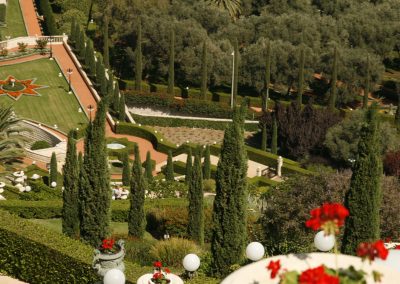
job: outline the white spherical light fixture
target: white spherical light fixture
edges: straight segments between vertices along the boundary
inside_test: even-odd
[[[321,231],[317,233],[314,238],[314,244],[317,249],[324,252],[331,250],[334,247],[335,243],[335,236],[333,235],[325,235],[325,231]]]
[[[31,190],[31,186],[26,186],[25,189],[26,192],[30,192]]]
[[[265,250],[262,244],[258,242],[251,242],[246,248],[246,257],[251,260],[253,261],[257,261],[263,258],[265,253]]]
[[[199,257],[195,254],[189,254],[185,256],[183,260],[183,265],[186,271],[192,272],[196,271],[199,267],[200,265],[200,261]]]
[[[117,269],[109,269],[111,270],[107,271],[104,277],[103,282],[105,284],[124,284],[125,282],[125,276],[123,272],[121,270]]]
[[[54,181],[52,182],[51,183],[51,187],[55,188],[57,185],[58,184]]]
[[[400,272],[400,250],[398,249],[390,249],[387,257],[386,260],[383,260],[379,258],[374,259],[374,263],[386,266],[396,270],[396,271]]]

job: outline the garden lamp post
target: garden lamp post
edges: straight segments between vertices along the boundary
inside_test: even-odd
[[[188,274],[189,279],[193,278],[195,271],[199,268],[200,264],[200,258],[195,254],[189,254],[185,256],[183,260],[183,265]]]
[[[234,51],[231,53],[232,57],[232,77],[231,94],[231,107],[233,110],[233,97],[234,93],[233,95],[234,89],[234,81],[235,65],[235,53]]]
[[[72,91],[71,86],[71,76],[73,72],[72,68],[68,68],[67,70],[68,80],[69,89],[69,93]]]
[[[170,237],[169,233],[167,232],[166,232],[163,237],[164,237],[164,240],[168,240]]]
[[[263,258],[265,253],[265,251],[264,247],[261,243],[257,242],[251,242],[246,248],[246,257],[252,261],[257,261]]]
[[[92,111],[94,110],[94,106],[90,104],[87,109],[88,109],[89,113],[90,123],[92,120]]]

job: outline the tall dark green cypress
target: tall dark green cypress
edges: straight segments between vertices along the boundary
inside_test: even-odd
[[[175,33],[173,25],[171,28],[170,35],[169,57],[169,61],[168,80],[168,91],[167,89],[168,94],[172,97],[174,97],[174,84],[175,78],[174,80],[175,74],[174,70],[175,58]]]
[[[260,127],[262,127],[261,144],[261,150],[266,151],[267,149],[267,132],[266,125],[265,123]]]
[[[139,17],[138,21],[137,34],[137,44],[135,52],[135,90],[140,91],[142,90],[142,85],[141,87],[142,79],[142,29],[141,18]]]
[[[202,51],[201,70],[201,84],[200,95],[201,99],[205,100],[207,96],[207,83],[208,79],[207,60],[207,45],[205,40],[203,43]]]
[[[266,52],[266,64],[265,71],[264,84],[264,88],[262,94],[262,111],[265,112],[267,111],[268,107],[269,93],[269,89],[271,74],[271,45],[269,40],[267,45]]]
[[[198,149],[195,154],[193,168],[191,172],[191,178],[188,184],[188,197],[189,201],[188,210],[188,234],[192,240],[196,241],[198,244],[203,245],[204,243],[204,227],[203,192],[203,180],[202,175],[200,151]]]
[[[40,7],[39,5],[41,11],[44,16],[45,22],[45,29],[48,35],[57,35],[59,34],[56,23],[54,18],[53,13],[49,0],[42,0],[40,1],[39,2]]]
[[[125,152],[124,153],[122,159],[123,166],[122,173],[122,182],[124,186],[128,186],[130,185],[131,171],[129,160],[129,155],[127,151]]]
[[[244,137],[244,123],[246,106],[244,103],[240,110],[235,109],[234,116],[234,122],[228,126],[225,132],[216,174],[216,194],[213,209],[212,244],[211,242],[212,264],[213,272],[217,275],[227,275],[230,271],[231,265],[240,263],[243,259],[244,251],[247,239],[246,221],[247,173],[247,155],[245,150]]]
[[[232,99],[231,105],[234,107],[232,108],[236,107],[237,98],[238,90],[238,86],[239,66],[239,51],[238,42],[237,38],[235,38],[233,43],[234,51],[234,55],[233,63],[234,65],[233,72]]]
[[[76,33],[76,26],[77,24],[76,19],[74,16],[72,19],[70,33],[69,38],[68,38],[71,43],[75,43],[76,41],[77,36]]]
[[[74,40],[73,45],[75,50],[78,50],[78,43],[80,39],[79,40],[81,28],[79,23],[76,23],[74,33]]]
[[[128,215],[128,227],[129,235],[138,238],[142,238],[144,234],[146,225],[146,221],[144,209],[145,196],[145,192],[147,189],[147,183],[142,170],[142,165],[141,163],[139,149],[137,145],[134,147],[135,157],[134,164],[132,169],[131,190],[131,196],[130,209]]]
[[[368,107],[368,97],[370,90],[370,60],[368,55],[367,60],[367,64],[366,68],[367,72],[366,71],[365,85],[364,89],[363,104],[363,109],[367,109]]]
[[[118,112],[119,108],[119,105],[120,93],[118,80],[116,80],[115,83],[114,87],[113,96],[111,100],[111,104],[112,108],[115,112]]]
[[[400,83],[396,85],[397,95],[398,97],[397,108],[395,116],[395,124],[397,128],[398,132],[400,132]]]
[[[271,142],[271,151],[273,154],[277,155],[278,135],[278,129],[276,117],[274,114],[273,123],[272,135]]]
[[[77,44],[77,48],[80,59],[83,59],[85,57],[85,53],[86,49],[85,44],[86,38],[85,33],[84,31],[80,29],[79,36]]]
[[[110,68],[109,59],[109,21],[107,13],[105,13],[104,16],[104,20],[103,25],[104,23],[103,30],[103,60],[105,68],[109,69]]]
[[[299,68],[298,79],[297,101],[297,103],[301,108],[302,102],[302,98],[304,87],[304,71],[305,59],[305,55],[304,46],[302,46],[300,50]]]
[[[53,152],[51,156],[50,165],[50,185],[53,182],[57,182],[57,161],[55,152]]]
[[[330,83],[330,94],[328,103],[328,107],[330,110],[334,110],[336,106],[337,90],[337,86],[338,64],[338,54],[336,46],[334,49],[334,58],[332,67],[332,71]]]
[[[108,72],[107,89],[107,95],[110,102],[111,104],[112,97],[114,93],[114,76],[111,69],[109,69]]]
[[[119,106],[118,117],[121,122],[124,122],[126,117],[125,108],[125,95],[123,94],[122,93],[119,101]]]
[[[76,145],[76,141],[73,136],[73,132],[71,131],[68,136],[67,149],[65,163],[63,167],[63,184],[64,188],[63,195],[62,222],[62,232],[66,235],[72,238],[79,239],[79,186],[79,168]]]
[[[86,67],[89,71],[90,75],[94,76],[95,74],[95,70],[96,70],[95,66],[94,52],[93,43],[91,39],[89,37],[86,42],[85,53],[85,63]]]
[[[93,246],[99,246],[104,238],[109,237],[111,195],[107,157],[107,153],[105,135],[105,125],[107,109],[107,100],[103,99],[98,103],[98,107],[95,118],[88,126],[85,139],[85,152],[83,164],[83,169],[80,175],[80,190],[81,212],[80,234],[81,238]]]
[[[210,147],[211,146],[207,145],[204,152],[204,159],[203,172],[203,176],[206,180],[211,178],[211,162],[210,151]]]
[[[173,164],[172,153],[170,149],[168,152],[167,163],[164,170],[165,179],[168,181],[174,181],[174,168]]]
[[[360,132],[360,137],[358,145],[358,152],[354,166],[349,189],[345,197],[345,205],[348,209],[350,214],[345,223],[345,228],[342,243],[342,252],[351,255],[355,255],[357,247],[361,242],[369,242],[374,241],[380,238],[380,221],[379,212],[381,204],[382,194],[380,186],[380,182],[383,172],[382,168],[381,149],[378,130],[378,122],[376,106],[374,104],[366,113],[366,120]]]
[[[146,155],[145,167],[145,171],[144,174],[148,182],[148,183],[152,183],[154,180],[154,178],[152,174],[153,168],[151,157],[151,154],[149,150]]]
[[[103,80],[105,76],[105,71],[103,63],[103,59],[101,55],[102,54],[97,53],[96,70],[96,85],[99,86],[100,86],[103,81]]]
[[[185,182],[186,184],[190,184],[192,176],[192,151],[190,147],[188,148],[186,164],[185,178]]]

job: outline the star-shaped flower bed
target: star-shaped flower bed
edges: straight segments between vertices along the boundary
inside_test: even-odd
[[[33,84],[36,79],[20,80],[19,80],[14,77],[10,75],[4,80],[0,80],[0,96],[3,95],[7,95],[12,98],[16,100],[20,98],[22,95],[33,96],[40,96],[40,94],[35,90],[41,88],[48,87],[46,86]]]

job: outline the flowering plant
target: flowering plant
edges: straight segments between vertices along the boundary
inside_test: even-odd
[[[317,267],[311,268],[301,272],[295,271],[289,271],[285,269],[280,274],[281,265],[280,260],[274,261],[270,261],[266,268],[270,273],[270,278],[273,279],[279,276],[281,284],[340,284],[338,283],[354,284],[358,283],[362,284],[366,283],[365,275],[368,274],[362,270],[357,270],[352,266],[345,269],[339,269],[337,263],[337,248],[335,243],[336,265],[335,269],[330,268],[322,265]],[[349,211],[345,207],[336,203],[332,204],[326,203],[319,207],[310,211],[311,218],[306,221],[306,226],[314,230],[322,228],[326,235],[334,235],[339,233],[340,227],[344,225],[345,218],[349,215]],[[386,259],[389,251],[386,249],[382,240],[379,240],[373,243],[361,243],[357,250],[357,255],[361,257],[363,261],[367,259],[371,262],[376,258]],[[382,275],[376,271],[371,271],[375,282],[380,282]]]
[[[102,244],[99,249],[100,251],[100,252],[109,254],[116,253],[118,250],[119,252],[119,248],[116,244],[114,239],[104,239],[102,242]]]
[[[162,263],[159,261],[155,261],[153,264],[154,270],[153,277],[152,275],[151,281],[152,283],[159,284],[170,283],[170,279],[166,278],[167,274],[171,273],[169,269],[168,268],[164,268],[163,270]]]

